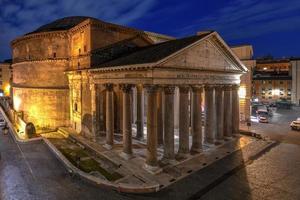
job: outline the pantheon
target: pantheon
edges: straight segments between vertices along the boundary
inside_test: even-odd
[[[162,145],[164,150],[163,157],[168,160],[193,152],[200,152],[203,144],[213,146],[227,137],[231,137],[239,132],[239,108],[238,89],[241,75],[248,70],[216,31],[197,32],[197,34],[179,39],[151,32],[142,31],[119,25],[109,23],[90,17],[66,17],[45,25],[12,41],[13,57],[13,94],[14,110],[23,113],[23,117],[26,122],[31,122],[38,128],[55,128],[63,126],[70,127],[83,136],[94,141],[99,137],[104,138],[105,142],[104,148],[113,149],[116,135],[121,136],[123,148],[121,155],[124,159],[129,159],[133,156],[132,145],[133,139],[146,141],[147,149],[145,168],[151,171],[157,170],[157,147]],[[174,145],[175,132],[178,132],[179,147],[175,153]]]

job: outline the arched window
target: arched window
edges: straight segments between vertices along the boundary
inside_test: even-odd
[[[76,111],[77,113],[78,109],[77,103],[74,103],[74,111]]]

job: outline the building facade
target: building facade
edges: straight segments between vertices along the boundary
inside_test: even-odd
[[[11,93],[12,94],[11,90],[12,90],[11,86],[12,80],[12,69],[11,60],[6,60],[0,63],[0,96],[10,97]]]
[[[274,102],[279,100],[283,100],[292,101],[292,70],[290,60],[286,59],[282,59],[280,60],[257,60],[255,68],[253,72],[253,98],[257,98],[259,101],[266,102]]]
[[[122,44],[114,50],[119,53],[113,54],[116,56],[122,53],[122,49],[131,48],[135,48],[131,44],[143,46],[171,39],[172,38],[163,35],[140,31],[125,27],[104,22],[100,20],[88,17],[67,17],[45,25],[32,32],[27,34],[12,41],[13,61],[12,65],[14,74],[13,82],[14,104],[14,110],[23,112],[24,120],[35,124],[39,128],[50,128],[69,125],[71,118],[77,118],[72,113],[70,116],[69,95],[69,86],[67,78],[64,72],[69,70],[90,68],[100,62],[110,59],[111,52],[105,51],[105,47],[123,40],[128,39],[127,44]],[[78,110],[85,110],[89,105],[84,104],[83,107],[78,107]],[[81,98],[79,96],[72,98]]]
[[[292,103],[299,106],[300,104],[300,58],[294,58],[290,59],[290,60],[292,71]]]
[[[243,123],[244,122],[250,121],[251,113],[251,108],[252,88],[252,72],[256,65],[256,60],[253,59],[253,49],[251,45],[241,45],[239,46],[231,47],[233,51],[239,58],[241,60],[248,70],[249,71],[241,76],[241,81],[239,89],[240,107],[240,119]]]

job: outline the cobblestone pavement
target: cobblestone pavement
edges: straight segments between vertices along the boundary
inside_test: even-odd
[[[224,158],[184,179],[165,189],[157,193],[153,194],[133,195],[135,194],[121,194],[111,190],[101,189],[89,184],[69,175],[61,164],[41,141],[29,144],[16,144],[9,135],[3,135],[0,130],[0,150],[1,154],[0,167],[0,200],[36,200],[42,199],[57,200],[82,199],[86,200],[93,199],[122,199],[170,199],[174,200],[195,199],[287,199],[300,199],[300,175],[299,171],[300,167],[300,146],[296,144],[300,141],[299,131],[291,134],[299,134],[292,137],[281,137],[286,139],[278,140],[283,142],[278,144],[262,154],[254,158],[252,162],[243,163],[243,154],[239,151]],[[273,129],[273,131],[284,136],[290,136],[286,133],[291,129],[287,126],[280,131]],[[219,177],[219,179],[212,181],[212,177],[225,170],[229,171]],[[286,123],[289,119],[285,120],[279,117],[279,122]],[[259,130],[268,130],[266,127]],[[269,130],[267,134],[273,133]],[[294,119],[294,116],[287,117]],[[236,166],[233,170],[231,166]]]
[[[281,143],[264,155],[236,173],[209,191],[199,199],[209,200],[210,199],[226,200],[231,199],[241,199],[245,200],[249,199],[266,200],[300,200],[300,175],[299,171],[300,167],[300,146],[298,145]]]
[[[294,107],[291,110],[283,109],[274,110],[273,115],[269,120],[269,123],[266,124],[262,123],[258,123],[252,122],[251,130],[264,136],[266,136],[272,139],[280,142],[292,144],[296,144],[300,145],[300,131],[291,130],[290,125],[290,123],[300,117],[300,107]]]

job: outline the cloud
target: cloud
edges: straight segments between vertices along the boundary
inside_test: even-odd
[[[238,39],[242,39],[254,37],[274,32],[278,32],[299,29],[300,17],[300,0],[294,0],[285,1],[279,0],[234,0],[226,6],[221,8],[210,15],[194,21],[182,29],[177,30],[177,34],[182,35],[189,33],[194,33],[200,30],[215,30],[221,33],[227,40]]]
[[[28,0],[24,1],[12,0],[0,0],[0,60],[10,56],[9,52],[10,52],[9,42],[18,36],[34,30],[40,26],[62,17],[69,16],[89,16],[101,19],[106,21],[128,25],[144,15],[146,15],[155,4],[157,0],[78,0]]]

